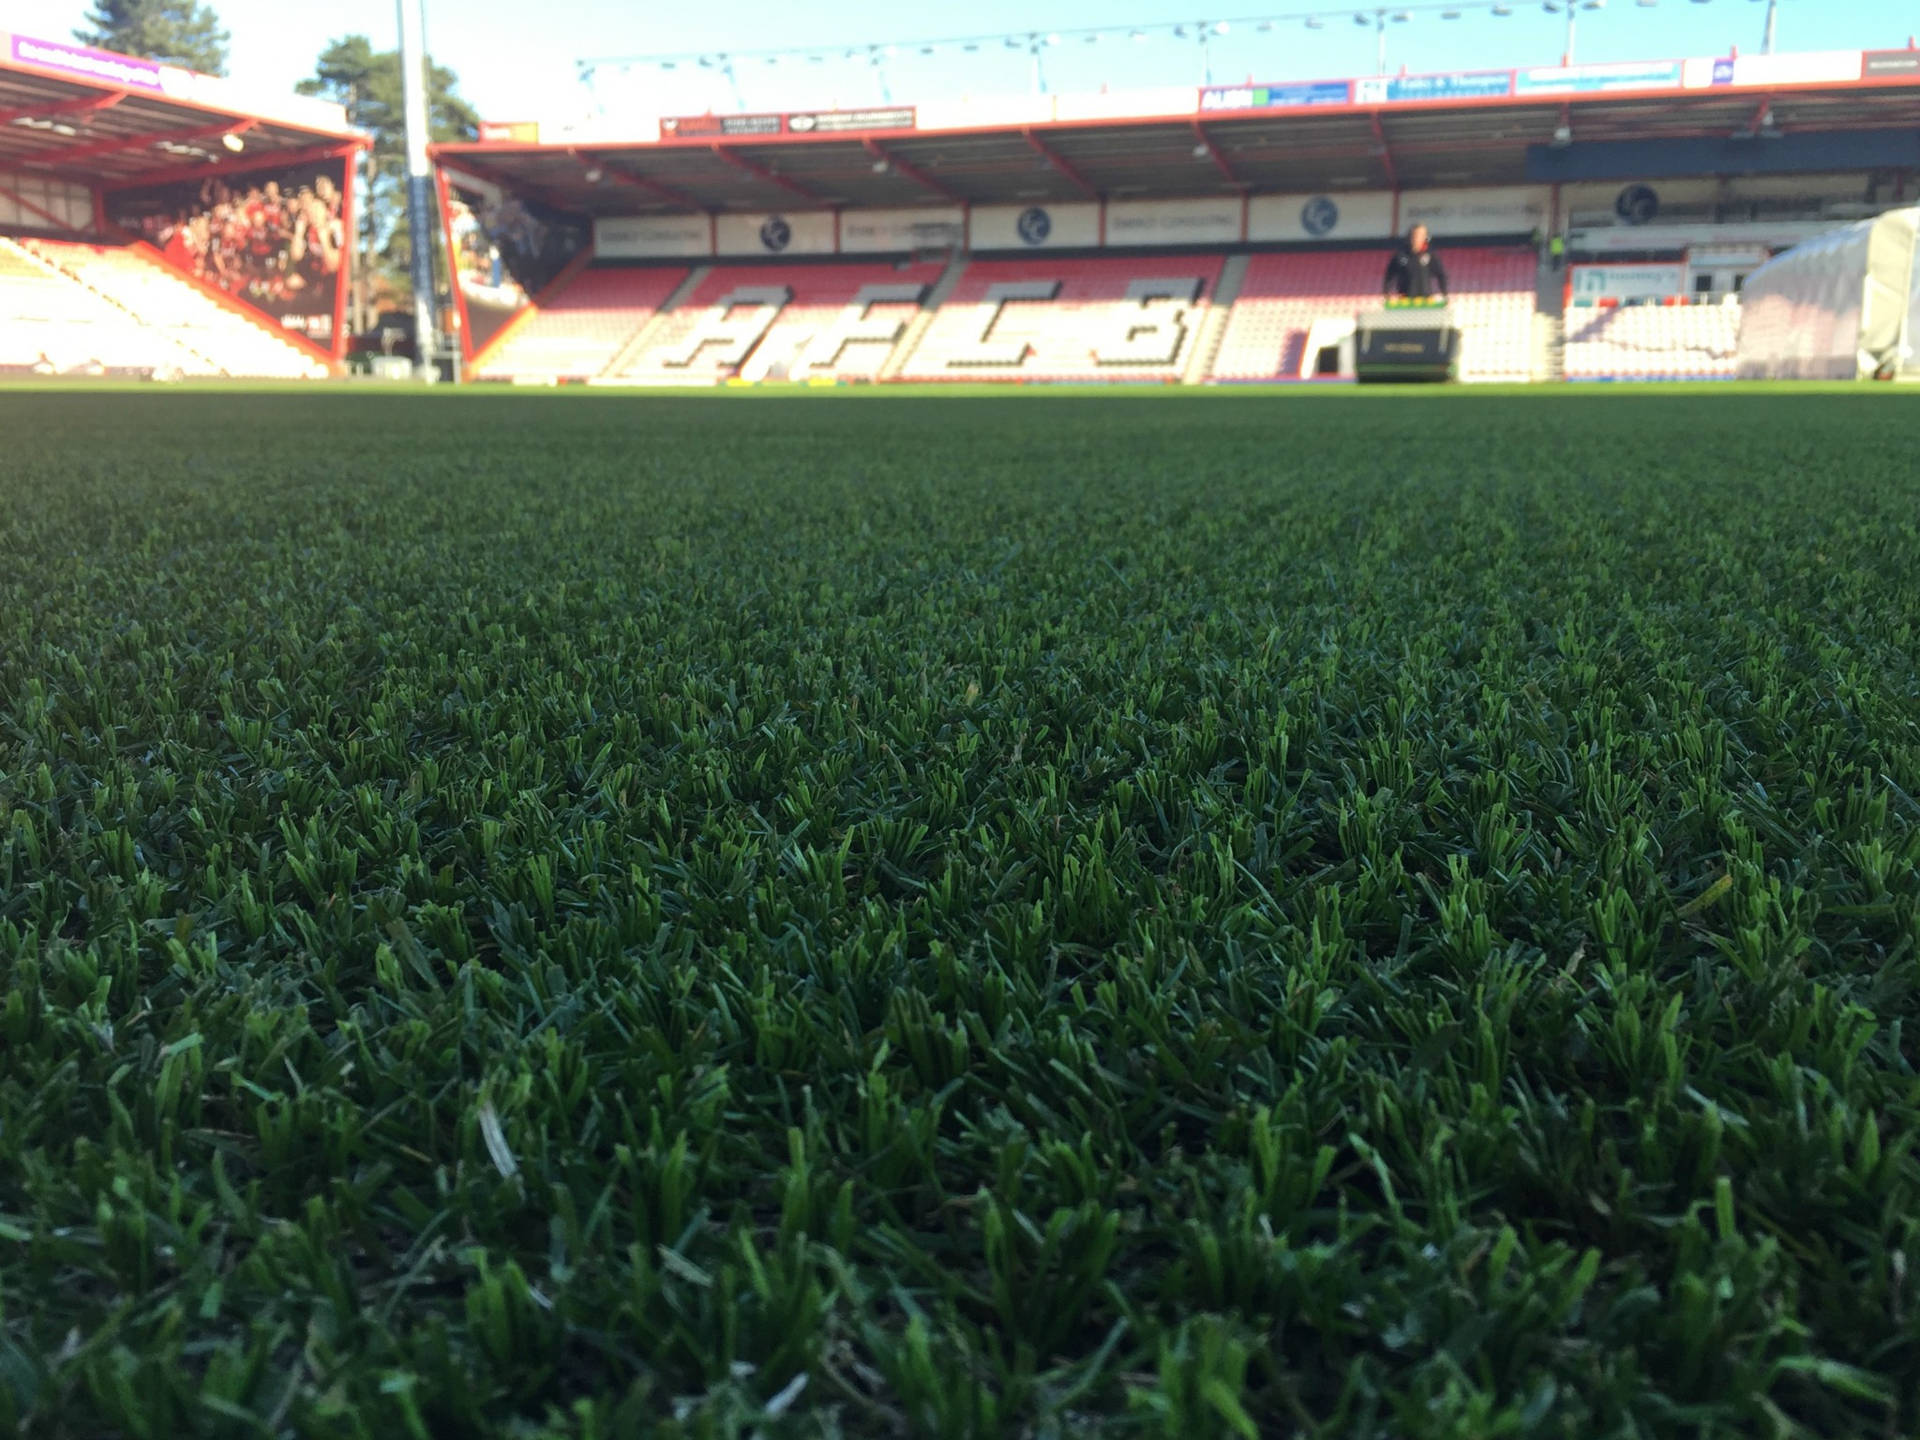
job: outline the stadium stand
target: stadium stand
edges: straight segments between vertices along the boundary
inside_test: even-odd
[[[1446,250],[1444,256],[1452,287],[1450,308],[1461,333],[1460,379],[1469,382],[1527,382],[1533,378],[1534,360],[1533,318],[1537,302],[1538,258],[1531,248],[1472,247]]]
[[[1015,379],[1033,381],[1114,380],[1178,381],[1199,334],[1223,265],[1221,255],[973,261],[950,298],[899,371],[903,380]]]
[[[622,355],[605,374],[606,380],[636,384],[715,384],[730,379],[876,378],[943,272],[942,263],[856,262],[813,265],[718,265],[645,338],[645,343]]]
[[[1380,305],[1382,276],[1391,251],[1383,247],[1325,253],[1271,253],[1252,256],[1212,369],[1213,379],[1236,381],[1311,378],[1319,357],[1307,354],[1309,333],[1325,322],[1345,322]],[[1462,333],[1461,379],[1475,381],[1525,381],[1532,378],[1536,261],[1530,249],[1449,248],[1443,253],[1452,286],[1450,309]]]
[[[1213,366],[1213,378],[1224,380],[1261,380],[1301,378],[1312,371],[1305,349],[1308,332],[1317,320],[1336,318],[1350,320],[1361,310],[1379,306],[1382,274],[1391,251],[1382,248],[1314,254],[1262,254],[1251,257]]]
[[[0,362],[0,367],[43,374],[104,374],[253,378],[316,378],[328,374],[327,365],[217,301],[136,248],[32,238],[0,244]]]
[[[1732,379],[1736,373],[1741,310],[1736,303],[1697,306],[1632,305],[1623,307],[1580,309],[1568,313],[1565,355],[1566,378],[1570,380],[1637,380]]]
[[[661,308],[690,273],[685,267],[653,268],[594,267],[583,270],[554,295],[548,297],[478,358],[474,372],[477,379],[556,381],[586,380],[600,375]]]

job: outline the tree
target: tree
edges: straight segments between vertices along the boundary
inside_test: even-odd
[[[362,272],[369,286],[383,279],[394,292],[411,297],[407,260],[410,237],[406,211],[406,147],[402,69],[398,51],[376,51],[365,35],[350,35],[330,43],[317,59],[314,76],[298,84],[299,93],[328,99],[345,106],[351,123],[375,137],[359,205]],[[427,61],[429,136],[435,142],[474,140],[478,136],[478,113],[458,95],[456,74]]]
[[[225,74],[229,32],[222,28],[216,12],[198,0],[94,0],[94,9],[85,17],[91,29],[75,30],[75,37],[83,44],[219,76]]]

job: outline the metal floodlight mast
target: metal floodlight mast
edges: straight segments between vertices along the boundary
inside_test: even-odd
[[[432,176],[428,152],[429,136],[424,27],[424,0],[397,0],[401,47],[407,170],[407,208],[410,231],[410,265],[414,294],[416,379],[427,379],[438,354],[433,255]]]

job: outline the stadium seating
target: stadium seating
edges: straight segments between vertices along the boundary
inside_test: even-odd
[[[622,383],[711,385],[730,379],[875,379],[945,267],[940,263],[855,262],[817,265],[719,265],[645,340],[639,352],[625,355],[604,378]]]
[[[307,352],[217,301],[138,248],[34,239],[7,243],[15,273],[12,289],[0,303],[0,365],[46,373],[106,373],[261,378],[315,378],[329,374],[329,367]],[[35,276],[24,281],[18,272],[31,268]]]
[[[1343,319],[1380,307],[1382,278],[1391,250],[1382,248],[1327,253],[1271,253],[1252,256],[1211,371],[1218,380],[1297,379],[1312,375],[1314,358],[1305,354],[1308,333],[1317,321]],[[1452,288],[1450,307],[1455,324],[1462,330],[1461,379],[1470,381],[1529,380],[1533,369],[1532,318],[1535,311],[1535,257],[1529,249],[1449,248],[1443,252]]]
[[[1215,256],[992,260],[974,261],[899,372],[905,380],[1179,380],[1199,333],[1224,260]]]
[[[1740,316],[1736,303],[1698,306],[1640,305],[1601,309],[1583,308],[1570,311],[1567,318],[1566,375],[1571,380],[1731,379],[1736,374]]]
[[[1304,254],[1261,254],[1250,257],[1245,279],[1231,309],[1222,342],[1212,368],[1213,378],[1224,380],[1298,379],[1308,367],[1304,352],[1307,333],[1317,319],[1351,318],[1360,311],[1379,306],[1382,274],[1391,251],[1384,249]]]
[[[190,373],[203,362],[167,337],[87,288],[20,243],[0,238],[0,373],[48,375]]]
[[[1461,333],[1460,379],[1467,382],[1527,382],[1534,377],[1533,317],[1537,308],[1538,257],[1531,248],[1470,247],[1445,249],[1444,256],[1451,284],[1450,311]]]
[[[474,373],[478,379],[556,381],[585,380],[600,375],[681,284],[690,272],[684,267],[652,268],[594,267],[582,271],[556,295],[550,297],[480,357]]]

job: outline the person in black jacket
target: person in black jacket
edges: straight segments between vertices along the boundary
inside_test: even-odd
[[[1421,300],[1434,298],[1447,299],[1450,293],[1445,267],[1431,247],[1428,227],[1417,223],[1387,266],[1383,286],[1385,296]]]

